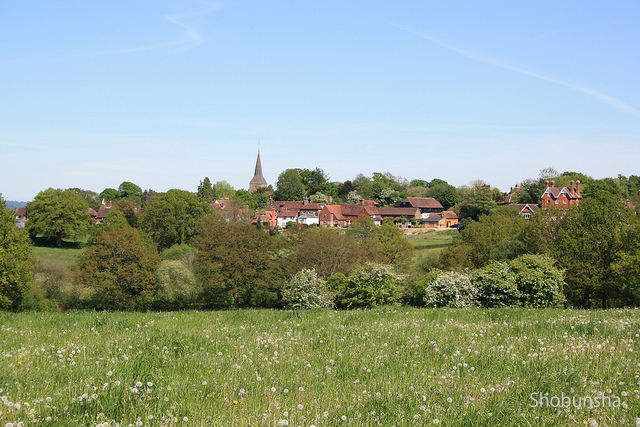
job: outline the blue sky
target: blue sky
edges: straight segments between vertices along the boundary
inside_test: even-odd
[[[248,188],[259,145],[265,177],[272,185],[286,168],[321,168],[335,181],[351,180],[358,173],[388,172],[411,180],[441,178],[458,187],[479,178],[505,191],[547,167],[585,173],[596,178],[640,173],[640,1],[446,1],[155,1],[0,1],[0,192],[8,200],[30,200],[42,189],[78,187],[98,192],[126,181],[161,192],[173,188],[194,191],[206,175],[213,181],[226,180],[236,188]]]

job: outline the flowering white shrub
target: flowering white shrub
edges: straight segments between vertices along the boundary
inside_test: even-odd
[[[455,272],[448,272],[439,276],[426,286],[424,300],[426,307],[448,307],[457,308],[468,307],[477,305],[477,299],[479,295],[478,289],[471,281],[468,275]]]
[[[368,263],[356,269],[345,280],[336,280],[336,288],[338,305],[343,308],[371,308],[391,304],[398,304],[402,297],[402,283],[405,278],[404,276],[396,273],[394,267],[388,264]]]
[[[296,309],[327,308],[332,308],[334,304],[334,295],[329,288],[326,281],[317,275],[315,269],[303,269],[294,275],[282,288],[282,296],[283,302],[287,308]]]

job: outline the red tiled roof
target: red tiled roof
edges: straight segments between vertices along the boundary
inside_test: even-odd
[[[419,208],[443,209],[443,206],[436,199],[432,198],[426,198],[408,197],[401,203],[405,204],[409,204],[414,207]]]

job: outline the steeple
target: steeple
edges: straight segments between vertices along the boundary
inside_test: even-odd
[[[257,159],[255,169],[254,176],[249,184],[249,193],[253,193],[259,188],[263,188],[268,186],[267,182],[263,176],[260,155],[260,151],[258,150]]]

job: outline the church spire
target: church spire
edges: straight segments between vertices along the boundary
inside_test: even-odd
[[[263,176],[259,149],[258,151],[257,159],[255,169],[254,176],[249,184],[249,193],[253,193],[259,188],[263,188],[268,186],[267,182]]]

